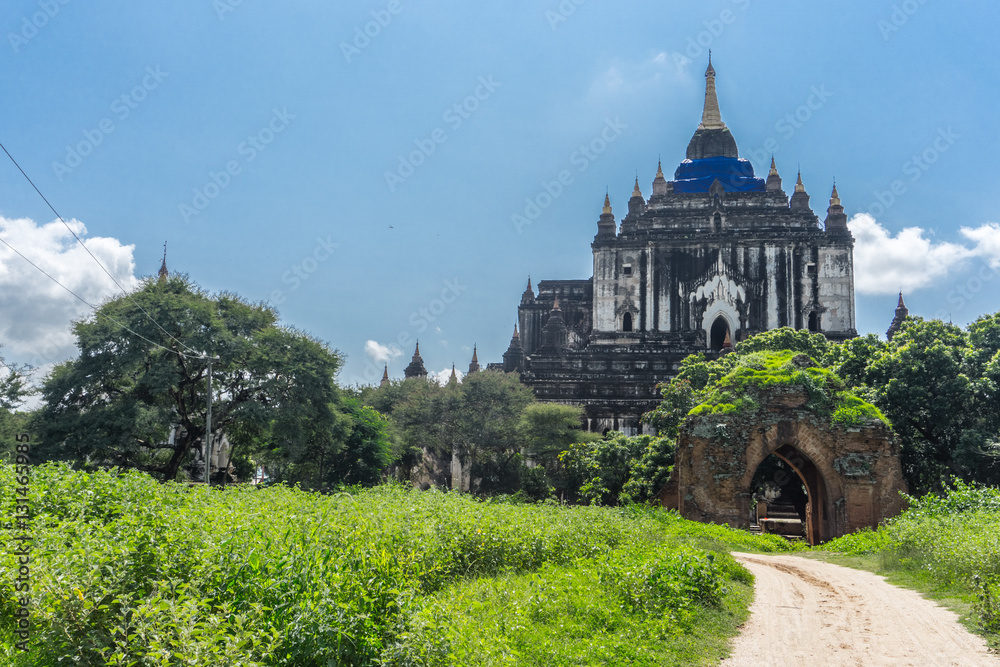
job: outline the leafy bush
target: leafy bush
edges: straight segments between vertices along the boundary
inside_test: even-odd
[[[404,664],[419,664],[444,650],[432,631],[440,617],[430,613],[477,581],[497,582],[548,572],[570,587],[572,571],[587,571],[596,582],[596,564],[614,556],[648,569],[650,603],[718,606],[728,580],[742,575],[713,552],[728,541],[763,550],[778,548],[773,542],[720,527],[691,524],[670,513],[650,508],[565,507],[555,503],[479,502],[469,496],[388,486],[324,496],[287,487],[210,489],[158,483],[139,471],[79,473],[57,463],[34,467],[29,496],[34,507],[31,615],[34,629],[30,654],[14,652],[10,625],[0,626],[0,662],[18,667],[72,665],[293,665],[297,667],[380,664],[405,655]],[[0,613],[9,619],[17,604],[13,587],[16,557],[0,553]],[[15,482],[12,466],[0,466],[0,508],[12,515]],[[674,553],[667,542],[691,544],[681,560],[646,561],[647,554]],[[16,530],[0,525],[0,538],[10,545]],[[468,616],[468,607],[451,609],[454,614]],[[577,592],[573,599],[588,600],[586,592]]]
[[[828,542],[823,549],[856,555],[874,554],[884,570],[907,572],[937,589],[950,590],[960,595],[976,595],[975,612],[986,632],[1000,633],[1000,490],[993,488],[980,488],[957,481],[941,495],[929,494],[919,498],[907,497],[909,508],[897,517],[883,523],[877,530],[865,529]]]

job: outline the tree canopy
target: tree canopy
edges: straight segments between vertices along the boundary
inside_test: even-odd
[[[690,412],[746,407],[754,400],[752,382],[797,382],[807,385],[814,400],[823,398],[814,390],[825,390],[832,418],[846,421],[879,417],[891,423],[900,440],[904,472],[911,490],[918,493],[942,489],[952,478],[1000,484],[1000,319],[1000,313],[980,317],[965,329],[938,321],[909,317],[890,342],[871,334],[839,343],[828,342],[822,335],[788,329],[769,330],[736,345],[734,352],[710,361],[700,354],[685,358],[676,377],[661,386],[662,403],[645,417],[663,435],[675,438],[681,424]],[[811,368],[793,368],[796,355],[808,355]]]
[[[184,464],[203,448],[206,426],[208,364],[203,354],[216,356],[212,366],[212,438],[227,435],[238,458],[256,454],[284,463],[288,472],[300,469],[296,479],[316,487],[329,483],[332,470],[345,470],[345,461],[336,459],[348,446],[355,424],[338,409],[340,396],[334,377],[342,364],[340,354],[310,335],[279,324],[276,311],[264,304],[250,303],[229,292],[211,296],[182,275],[164,281],[146,280],[134,293],[106,301],[91,317],[73,324],[80,356],[55,368],[42,384],[43,407],[35,421],[45,455],[89,465],[142,469],[164,480],[174,480]],[[355,409],[367,432],[377,423],[374,416]],[[359,481],[372,475],[352,470]],[[385,461],[384,453],[375,453],[373,462]]]

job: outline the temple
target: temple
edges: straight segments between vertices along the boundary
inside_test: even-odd
[[[685,356],[703,351],[710,359],[753,334],[780,327],[807,329],[837,341],[856,336],[854,301],[853,241],[835,184],[823,222],[812,210],[800,173],[790,197],[785,191],[773,157],[767,178],[757,178],[750,161],[740,158],[735,138],[723,121],[715,88],[716,71],[708,62],[702,119],[687,147],[686,156],[668,181],[659,164],[648,199],[636,179],[624,216],[618,219],[606,194],[592,243],[593,276],[585,280],[539,280],[536,291],[530,280],[521,297],[512,338],[502,361],[488,367],[518,373],[540,400],[584,406],[589,431],[619,430],[633,435],[642,429],[640,418],[660,401],[656,385],[674,375]]]

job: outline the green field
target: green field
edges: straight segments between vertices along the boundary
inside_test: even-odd
[[[29,491],[34,509],[31,575],[33,633],[28,653],[16,651],[12,625],[0,628],[1,663],[17,666],[90,665],[668,665],[715,664],[747,613],[753,578],[726,553],[730,549],[769,551],[789,548],[784,541],[685,521],[666,511],[638,507],[606,508],[477,501],[468,495],[413,491],[392,485],[325,496],[284,487],[212,489],[158,483],[142,473],[81,473],[53,463],[34,468]],[[16,559],[7,552],[0,561],[0,618],[12,619],[18,604],[14,594]],[[1,467],[0,490],[5,517],[13,515],[14,468]],[[4,526],[3,543],[11,544],[18,530]]]
[[[12,622],[20,603],[14,591],[18,565],[8,546],[0,562],[0,664],[13,666],[98,665],[302,665],[716,665],[746,614],[752,595],[752,577],[729,556],[728,550],[783,551],[792,549],[783,539],[686,521],[671,512],[638,506],[615,508],[478,500],[468,495],[385,486],[324,496],[286,487],[212,489],[158,483],[143,473],[75,472],[62,465],[46,464],[32,470],[31,640],[28,652],[18,651]],[[813,553],[890,575],[892,581],[922,590],[963,612],[966,623],[996,645],[1000,628],[1000,491],[957,486],[946,497],[926,496],[876,531],[865,530],[831,542]],[[0,501],[6,518],[14,515],[16,481],[13,467],[0,466]],[[0,532],[7,546],[22,532],[5,521]]]

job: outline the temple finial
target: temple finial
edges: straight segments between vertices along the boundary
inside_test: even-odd
[[[166,253],[167,241],[164,242],[164,247],[162,263],[158,273],[158,282],[162,283],[167,281],[168,276],[168,272],[166,264]]]
[[[835,182],[834,183],[830,201],[830,206],[837,206],[841,205],[841,203]]]
[[[771,160],[769,176],[773,175],[777,177],[778,174],[775,161],[773,154],[772,153],[772,158]]]
[[[806,192],[801,178],[801,173],[799,170],[797,177],[797,181],[795,187],[795,192]]]
[[[715,86],[715,70],[711,63],[711,56],[705,74],[706,80],[705,99],[703,113],[703,117],[698,129],[723,129],[727,127],[722,121]]]
[[[632,197],[642,197],[642,195],[639,184],[637,175],[636,177],[634,188],[632,195]]]
[[[602,212],[604,214],[611,214],[612,210],[608,192],[606,196]]]

